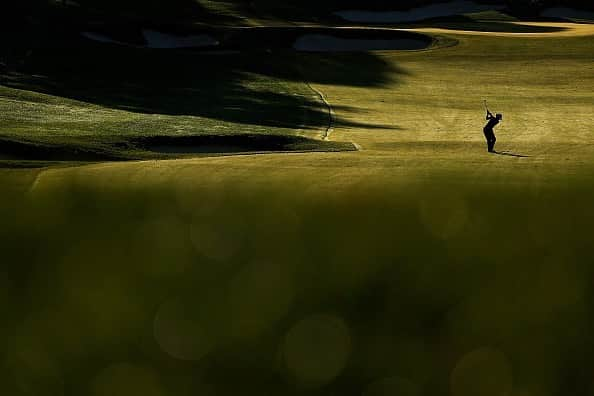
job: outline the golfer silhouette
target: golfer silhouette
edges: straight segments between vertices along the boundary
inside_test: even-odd
[[[494,146],[496,142],[496,138],[493,129],[502,119],[502,114],[497,114],[494,116],[487,108],[486,110],[487,112],[486,119],[488,122],[483,129],[484,135],[486,139],[487,143],[488,152],[494,152]]]

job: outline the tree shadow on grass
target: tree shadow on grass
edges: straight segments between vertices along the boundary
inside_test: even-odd
[[[409,75],[408,71],[392,62],[388,62],[380,55],[369,53],[338,53],[334,54],[310,54],[294,55],[294,61],[309,81],[323,84],[361,87],[378,88],[399,83],[402,78]]]
[[[290,51],[266,52],[244,52],[221,56],[214,56],[198,52],[174,50],[152,50],[92,43],[81,39],[76,45],[36,48],[21,72],[5,74],[0,83],[8,87],[38,92],[132,112],[154,114],[196,116],[241,124],[300,129],[318,129],[328,125],[328,112],[317,94],[303,86],[304,82],[377,87],[390,83],[406,73],[371,53],[347,54],[298,54]],[[387,126],[351,122],[337,117],[336,124],[350,126],[387,128]],[[355,108],[335,106],[341,113],[358,112]],[[296,92],[293,82],[301,84]]]

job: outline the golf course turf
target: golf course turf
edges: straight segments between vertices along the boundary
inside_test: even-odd
[[[99,160],[167,158],[174,154],[279,151],[328,151],[353,150],[353,143],[324,141],[329,124],[343,121],[331,119],[330,110],[319,93],[308,84],[295,60],[298,56],[293,49],[314,52],[365,52],[356,58],[375,60],[367,49],[423,49],[437,41],[426,35],[389,29],[334,29],[313,27],[226,29],[217,33],[223,42],[212,39],[224,56],[218,57],[211,51],[174,50],[188,44],[195,36],[176,36],[153,32],[149,37],[159,36],[162,42],[152,42],[142,45],[122,37],[110,38],[93,33],[61,37],[60,45],[33,50],[23,70],[2,75],[2,137],[6,140],[0,154],[4,160]],[[178,139],[176,145],[189,144],[187,150],[154,150],[160,144],[143,144],[150,140]],[[141,36],[144,30],[136,35],[127,33],[128,37]],[[259,133],[269,138],[256,138]]]
[[[592,117],[594,98],[594,25],[547,22],[497,23],[508,28],[489,30],[489,22],[440,22],[398,28],[432,37],[431,45],[420,50],[317,53],[265,47],[217,56],[197,51],[134,48],[90,41],[77,49],[35,50],[22,69],[3,74],[0,89],[0,160],[12,168],[0,168],[3,269],[0,273],[1,351],[5,350],[0,373],[7,394],[74,395],[226,396],[241,394],[522,396],[587,395],[594,389],[592,254],[594,215],[594,147]],[[483,100],[504,119],[496,128],[496,153],[487,153],[482,129],[486,121]]]

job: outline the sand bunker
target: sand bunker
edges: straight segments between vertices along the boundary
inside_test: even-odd
[[[422,7],[415,8],[405,11],[375,11],[353,10],[347,10],[335,12],[334,14],[350,22],[383,23],[413,22],[430,18],[441,17],[492,10],[503,9],[505,6],[490,4],[481,4],[465,0],[460,0],[444,3],[434,4]]]
[[[558,18],[564,18],[584,20],[594,20],[594,12],[592,12],[570,8],[562,7],[556,7],[554,8],[547,8],[541,12],[541,16],[545,17]]]
[[[384,39],[365,39],[341,38],[324,34],[307,34],[297,38],[293,46],[294,50],[313,52],[350,52],[380,50],[413,50],[426,48],[429,42],[418,39],[406,38]]]

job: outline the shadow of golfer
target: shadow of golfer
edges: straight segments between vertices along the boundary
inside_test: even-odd
[[[494,154],[505,156],[509,156],[521,158],[528,158],[531,156],[519,154],[511,152],[505,151],[493,151]]]

